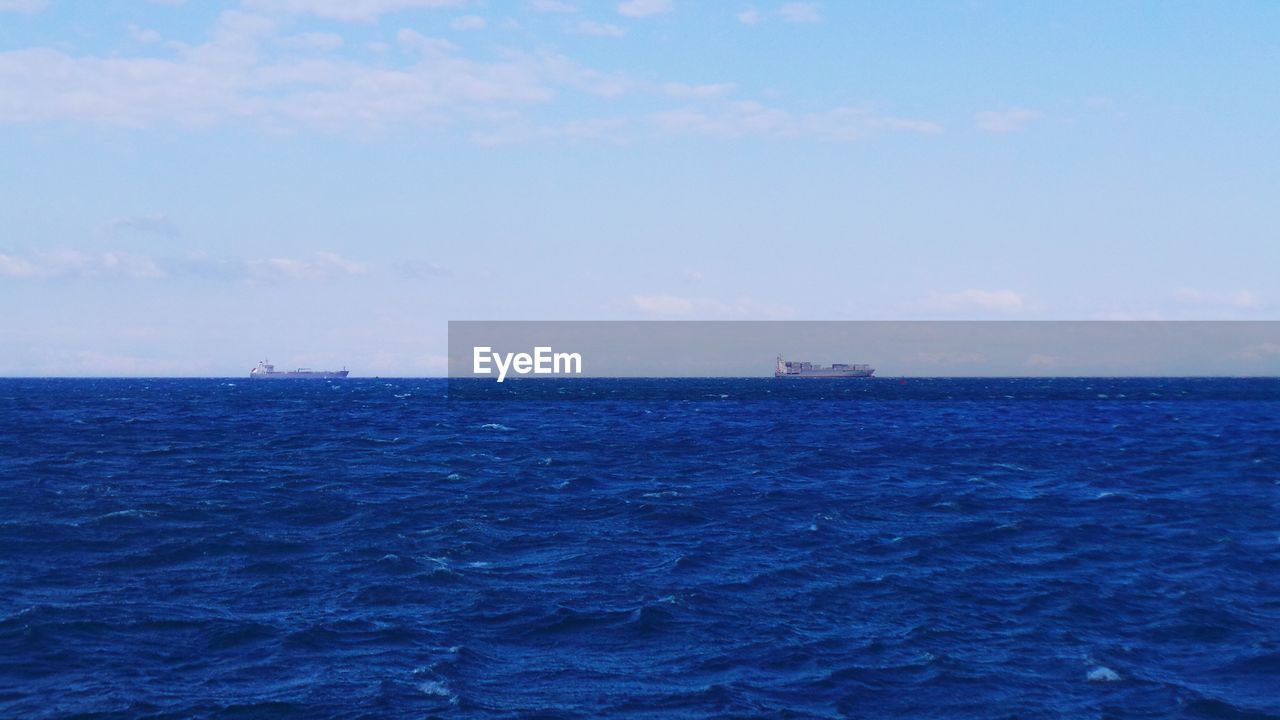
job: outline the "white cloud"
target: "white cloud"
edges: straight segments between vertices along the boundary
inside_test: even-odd
[[[86,251],[66,249],[25,255],[0,254],[0,276],[33,280],[51,280],[69,278],[124,278],[146,280],[184,276],[228,280],[273,281],[290,280],[318,280],[367,275],[373,271],[372,266],[329,252],[319,252],[303,258],[279,257],[245,260],[212,257],[202,252],[195,252],[180,258],[160,259],[118,251]]]
[[[796,114],[753,101],[736,101],[722,104],[714,108],[692,107],[655,113],[650,116],[650,122],[664,133],[701,135],[726,138],[739,138],[755,136],[774,137],[810,137],[828,140],[855,140],[882,131],[934,134],[942,132],[941,126],[929,121],[881,115],[869,106],[836,108],[831,110],[804,114]]]
[[[530,0],[529,6],[533,11],[543,13],[569,13],[577,11],[574,6],[560,0]]]
[[[977,126],[984,131],[995,133],[1008,133],[1022,131],[1027,124],[1043,117],[1043,113],[1037,110],[1018,107],[1005,108],[1007,109],[980,112],[975,114],[974,119]]]
[[[280,257],[250,261],[246,266],[249,278],[255,280],[267,281],[288,280],[323,280],[336,277],[364,275],[370,271],[368,266],[329,252],[319,252],[308,258],[301,259]]]
[[[776,319],[794,317],[794,309],[787,306],[758,302],[745,297],[730,301],[725,301],[709,298],[696,298],[660,294],[656,295],[634,295],[629,298],[631,308],[645,315],[661,317],[703,318]]]
[[[142,28],[135,24],[130,24],[128,27],[131,37],[138,42],[148,44],[154,44],[159,42],[163,39],[160,33],[153,29],[148,29]]]
[[[18,278],[36,277],[41,276],[41,268],[27,259],[11,255],[0,253],[0,275],[9,277]]]
[[[286,47],[298,49],[330,51],[340,48],[345,44],[342,36],[335,33],[323,32],[307,32],[281,38],[278,43]]]
[[[73,250],[58,250],[38,253],[25,257],[4,254],[0,254],[0,275],[15,278],[40,279],[52,279],[74,277],[125,277],[137,279],[150,279],[166,277],[167,273],[159,264],[147,257],[114,251],[88,252]]]
[[[663,85],[662,89],[668,96],[683,99],[701,99],[722,97],[732,93],[735,87],[733,83],[710,84],[692,85],[674,82]]]
[[[521,139],[594,137],[617,143],[647,134],[689,134],[731,138],[752,137],[851,139],[878,132],[938,133],[942,128],[931,121],[885,115],[868,106],[799,113],[750,101],[732,101],[733,84],[640,81],[623,74],[596,71],[555,52],[502,50],[494,57],[474,59],[455,43],[408,28],[380,33],[395,38],[396,47],[380,40],[363,46],[378,54],[329,52],[344,46],[344,36],[330,32],[281,33],[297,21],[264,14],[267,10],[334,14],[340,6],[360,16],[418,4],[396,2],[329,3],[305,0],[245,0],[260,12],[230,10],[219,14],[206,41],[196,44],[166,42],[159,54],[94,56],[54,47],[0,51],[0,125],[57,122],[141,129],[246,123],[271,133],[313,131],[373,136],[403,128],[450,131],[482,143],[497,144]],[[575,94],[601,98],[637,96],[650,107],[619,118],[616,104],[599,113],[576,110]],[[581,33],[615,37],[626,33],[621,26],[570,17],[568,29]],[[554,104],[580,114],[539,125],[530,120],[536,107]],[[659,9],[637,5],[632,11]]]
[[[821,22],[822,18],[817,4],[809,2],[791,2],[782,5],[777,12],[783,20],[790,23],[814,23]]]
[[[579,34],[602,37],[620,37],[625,35],[626,30],[616,25],[605,23],[600,23],[592,20],[582,19],[575,23],[573,26],[574,31]]]
[[[647,17],[672,11],[672,0],[626,0],[618,4],[617,9],[618,13],[630,17]]]
[[[443,278],[451,278],[455,275],[452,270],[436,263],[427,263],[415,261],[405,261],[396,266],[397,271],[405,278],[414,279]]]
[[[485,131],[479,131],[472,134],[472,140],[478,144],[486,146],[497,146],[529,141],[558,139],[608,141],[619,141],[627,139],[623,133],[630,123],[624,118],[606,118],[585,119],[553,124],[538,124],[528,123],[521,120],[513,120],[503,127]]]
[[[409,28],[401,28],[396,35],[396,40],[401,46],[427,54],[436,55],[442,55],[456,51],[459,47],[452,42],[445,39],[425,36],[417,31]]]
[[[182,233],[176,223],[166,216],[162,215],[149,215],[147,216],[133,216],[114,220],[107,224],[107,228],[112,231],[153,235],[169,239],[177,238]]]
[[[665,295],[637,295],[630,298],[632,306],[642,312],[655,315],[670,316],[680,316],[687,315],[693,311],[694,305],[693,301],[687,298]]]
[[[466,15],[457,18],[450,22],[450,26],[456,30],[480,30],[486,28],[487,22],[485,18],[477,15]]]
[[[1024,309],[1026,302],[1022,295],[1012,290],[997,290],[969,289],[961,292],[948,294],[934,294],[926,304],[932,309],[947,312],[980,311],[1002,313],[1015,313]]]
[[[400,45],[415,53],[409,64],[395,68],[343,58],[267,60],[261,48],[274,28],[268,20],[239,13],[225,13],[207,44],[180,47],[171,58],[75,56],[56,49],[34,49],[0,52],[0,124],[69,120],[104,126],[143,128],[164,125],[200,126],[248,118],[269,129],[291,129],[299,126],[331,132],[350,130],[374,133],[392,124],[437,125],[456,119],[484,123],[493,110],[552,100],[558,90],[573,90],[603,97],[615,96],[626,89],[620,76],[591,71],[557,54],[507,52],[494,61],[473,61],[459,54],[454,44],[406,29],[396,34]],[[332,42],[312,36],[306,43]]]
[[[1177,299],[1184,304],[1196,305],[1210,307],[1222,307],[1236,309],[1256,309],[1261,307],[1262,303],[1256,294],[1248,290],[1239,290],[1219,292],[1209,292],[1186,288],[1182,288],[1176,294]]]
[[[465,4],[465,0],[245,0],[245,6],[266,12],[290,14],[307,14],[326,19],[344,22],[357,22],[368,23],[375,22],[381,15],[412,9],[455,7]]]
[[[747,9],[736,14],[736,18],[741,24],[750,25],[754,25],[758,24],[763,20],[760,12],[754,9]]]
[[[1132,321],[1162,321],[1171,319],[1163,313],[1153,310],[1116,310],[1106,309],[1092,312],[1088,314],[1087,319],[1093,320],[1117,322]]]
[[[26,14],[35,14],[45,9],[48,4],[48,0],[0,0],[0,12],[14,12]]]

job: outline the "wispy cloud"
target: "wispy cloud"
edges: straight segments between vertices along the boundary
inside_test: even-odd
[[[145,44],[154,44],[162,41],[163,37],[159,32],[153,29],[143,28],[135,24],[130,24],[128,27],[129,34],[135,41]]]
[[[779,15],[785,22],[794,23],[817,23],[823,20],[817,4],[809,2],[791,2],[782,5],[778,11]]]
[[[978,112],[974,117],[975,124],[982,130],[993,133],[1009,133],[1021,131],[1030,123],[1043,117],[1043,113],[1037,110],[1018,107],[1012,107],[1004,109]]]
[[[334,253],[326,252],[319,252],[308,258],[292,258],[278,257],[261,260],[250,261],[246,266],[250,279],[268,281],[282,280],[324,280],[336,277],[366,275],[369,271],[369,265],[351,260]]]
[[[487,26],[487,22],[484,17],[476,15],[464,15],[451,21],[450,25],[453,29],[466,31],[469,30],[482,30]]]
[[[618,13],[625,16],[641,18],[670,12],[673,8],[672,0],[626,0],[618,4],[617,9]]]
[[[693,301],[687,298],[668,295],[637,295],[630,298],[631,305],[636,309],[648,314],[667,316],[682,316],[690,314],[694,307]]]
[[[26,14],[35,14],[45,9],[48,4],[48,0],[0,0],[0,12],[14,12]]]
[[[406,261],[396,265],[396,270],[405,278],[417,280],[433,278],[452,278],[455,274],[451,269],[436,263],[413,261]]]
[[[1242,289],[1230,291],[1221,291],[1213,292],[1187,288],[1182,288],[1176,294],[1176,299],[1183,304],[1207,307],[1214,307],[1245,310],[1261,308],[1262,304],[1261,300],[1254,292]]]
[[[664,84],[661,89],[670,97],[682,99],[702,99],[723,97],[732,93],[736,86],[731,83],[707,84],[694,85],[673,82]]]
[[[942,133],[942,127],[931,121],[882,115],[869,106],[835,108],[831,110],[804,114],[797,114],[753,101],[739,101],[722,104],[714,108],[692,107],[656,113],[650,116],[650,121],[660,130],[667,133],[701,135],[728,138],[739,138],[755,136],[772,137],[810,137],[828,140],[852,140],[865,137],[876,132],[904,132],[924,134]]]
[[[486,146],[498,146],[524,142],[557,139],[626,142],[632,136],[628,132],[631,124],[624,118],[604,117],[556,123],[512,122],[503,127],[474,132],[471,139],[478,144]]]
[[[139,280],[153,280],[180,277],[199,277],[215,279],[272,282],[287,280],[320,280],[367,275],[373,270],[372,266],[329,252],[318,252],[306,257],[276,257],[246,260],[214,257],[202,252],[196,252],[177,257],[155,258],[139,254],[117,251],[88,251],[65,249],[24,255],[0,253],[0,277],[30,280],[48,280],[78,278],[123,278]]]
[[[1010,314],[1022,311],[1026,306],[1026,301],[1023,295],[1015,291],[1006,289],[995,290],[979,289],[968,289],[957,293],[936,293],[929,297],[925,304],[927,309],[947,313],[992,312],[1002,314]]]
[[[626,30],[614,24],[602,23],[586,19],[582,19],[573,24],[573,30],[578,34],[602,37],[620,37],[626,34]]]
[[[369,23],[377,21],[382,15],[413,9],[457,7],[465,4],[465,0],[245,0],[245,6],[264,12],[314,16],[335,21]]]
[[[761,13],[755,9],[748,9],[738,12],[735,17],[741,24],[750,25],[755,25],[760,23],[763,19]]]
[[[665,318],[690,318],[713,319],[719,318],[758,319],[777,319],[795,317],[794,309],[787,306],[760,302],[747,298],[725,301],[712,298],[687,297],[664,294],[650,295],[634,295],[629,298],[631,308],[646,316]]]
[[[85,278],[96,277],[123,277],[141,279],[166,278],[167,272],[152,259],[139,255],[114,251],[87,252],[76,250],[58,250],[23,256],[0,253],[0,276],[24,279],[51,279],[75,277]]]
[[[578,9],[570,4],[561,0],[530,0],[528,5],[532,11],[543,13],[569,13],[574,12]]]
[[[327,32],[307,32],[280,38],[278,42],[281,46],[289,48],[324,51],[331,51],[340,48],[344,45],[344,38],[339,34]]]
[[[140,129],[174,126],[194,128],[244,122],[270,133],[316,132],[374,137],[405,128],[457,134],[482,144],[562,138],[594,138],[615,143],[667,135],[699,135],[727,138],[769,137],[780,138],[852,139],[879,132],[941,133],[934,121],[887,115],[869,106],[847,106],[801,113],[745,99],[735,100],[733,82],[699,83],[636,79],[624,73],[597,71],[557,52],[508,50],[478,58],[454,42],[406,27],[384,33],[395,45],[379,40],[362,43],[377,54],[336,52],[346,44],[342,34],[331,32],[282,33],[297,23],[288,14],[309,14],[332,19],[371,19],[402,9],[449,6],[445,1],[369,0],[348,3],[317,0],[246,0],[245,8],[220,12],[203,43],[157,42],[143,56],[78,54],[60,46],[0,52],[0,125],[57,122]],[[570,16],[567,30],[585,35],[620,37],[627,29],[618,25]],[[670,2],[631,0],[619,8],[638,17],[671,9]],[[625,95],[637,101],[624,106],[612,104],[595,113],[589,103]],[[453,20],[458,29],[476,29],[487,24],[479,15],[466,15]],[[572,8],[556,0],[536,7],[558,11]]]
[[[134,216],[116,219],[107,224],[108,230],[117,233],[132,233],[157,236],[168,239],[177,238],[181,233],[180,229],[177,224],[165,215],[147,215],[143,216]]]
[[[411,64],[397,69],[345,59],[264,60],[260,46],[273,32],[270,22],[225,12],[209,43],[181,48],[173,58],[77,57],[56,49],[31,49],[0,53],[0,124],[68,120],[106,126],[142,128],[166,124],[198,126],[245,118],[257,119],[264,127],[286,129],[301,126],[332,132],[348,130],[378,131],[392,124],[440,125],[454,118],[483,123],[494,107],[548,102],[561,90],[603,95],[616,94],[621,86],[612,76],[583,68],[563,56],[547,52],[523,53],[509,52],[495,61],[472,60],[460,55],[451,43],[406,29],[397,34],[397,42],[415,56]]]

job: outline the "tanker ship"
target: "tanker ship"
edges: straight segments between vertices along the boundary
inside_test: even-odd
[[[834,363],[830,365],[821,365],[809,362],[787,361],[779,354],[776,362],[774,378],[871,378],[875,370],[867,364]]]
[[[346,368],[336,371],[320,371],[303,368],[287,371],[277,371],[272,364],[265,360],[250,371],[250,379],[339,379],[347,377],[349,372]]]

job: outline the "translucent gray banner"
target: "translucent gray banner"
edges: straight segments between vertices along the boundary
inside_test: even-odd
[[[769,379],[751,386],[754,392],[772,396],[864,395],[892,380],[1014,378],[1273,378],[1280,376],[1280,321],[1219,322],[987,321],[942,322],[822,321],[455,321],[449,323],[449,378],[451,396],[513,397],[519,395],[594,396],[607,387],[613,393],[633,394],[639,384],[593,384],[590,392],[583,390],[585,380],[662,379]],[[684,383],[689,395],[714,395],[706,384]],[[1078,394],[1091,397],[1110,394],[1080,387]],[[1248,395],[1276,383],[1252,383]],[[782,383],[805,383],[804,389],[781,389]]]

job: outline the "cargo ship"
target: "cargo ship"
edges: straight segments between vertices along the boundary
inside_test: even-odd
[[[789,361],[779,355],[776,362],[774,378],[867,378],[872,377],[875,370],[867,364],[834,363],[830,365],[820,365],[809,362]]]
[[[349,370],[344,369],[336,371],[320,371],[303,368],[287,371],[277,371],[272,364],[265,360],[250,371],[250,379],[339,379],[348,377]]]

